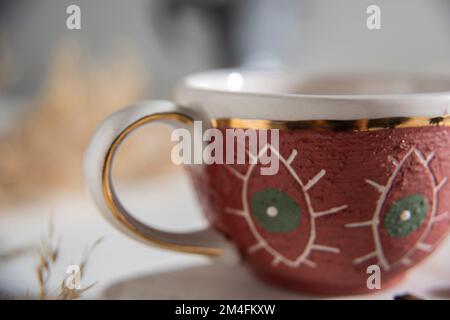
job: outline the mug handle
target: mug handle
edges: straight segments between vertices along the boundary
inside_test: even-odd
[[[160,100],[151,100],[142,102],[119,111],[109,116],[99,127],[93,137],[87,151],[85,158],[85,173],[88,187],[101,213],[117,228],[129,236],[142,242],[175,251],[225,258],[229,261],[235,261],[238,257],[235,249],[219,234],[210,227],[199,231],[184,233],[178,233],[162,231],[141,222],[130,214],[120,202],[113,188],[111,173],[114,156],[123,140],[134,130],[146,124],[157,122],[166,123],[175,128],[185,127],[193,124],[194,118],[188,110],[182,109],[170,101]]]

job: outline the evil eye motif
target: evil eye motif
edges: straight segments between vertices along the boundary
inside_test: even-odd
[[[419,150],[413,146],[399,161],[390,156],[389,159],[393,166],[393,171],[387,182],[383,185],[369,179],[365,179],[369,185],[375,188],[379,195],[375,210],[370,220],[350,223],[344,226],[348,228],[367,228],[372,233],[375,250],[355,259],[353,264],[370,263],[377,262],[385,271],[389,271],[398,266],[408,266],[412,264],[416,251],[429,252],[433,250],[433,245],[427,242],[432,226],[436,223],[447,220],[447,213],[437,213],[437,207],[439,192],[447,181],[446,177],[439,181],[435,176],[429,165],[434,157],[433,152],[426,156]]]
[[[291,165],[298,153],[294,149],[287,159],[281,156],[278,150],[267,144],[267,148],[262,150],[258,156],[248,153],[250,159],[259,160],[263,153],[269,151],[279,158],[280,165],[277,175],[267,176],[260,175],[260,161],[255,161],[247,167],[245,174],[240,172],[231,166],[225,166],[229,171],[242,182],[241,196],[242,208],[225,208],[225,212],[232,214],[244,219],[253,237],[253,241],[246,244],[248,254],[260,254],[269,257],[274,267],[281,263],[288,267],[295,268],[304,265],[312,268],[316,267],[316,263],[310,260],[310,256],[313,251],[319,251],[336,254],[341,253],[339,248],[316,243],[316,220],[321,217],[336,214],[345,209],[346,205],[332,208],[322,211],[316,211],[313,204],[314,200],[308,193],[321,179],[326,174],[325,170],[321,170],[307,181],[303,182]]]
[[[390,236],[395,237],[405,237],[418,229],[424,221],[428,211],[429,210],[426,198],[420,194],[415,194],[402,198],[391,206],[384,219],[384,226]]]
[[[257,223],[269,232],[280,232],[280,233],[293,231],[299,227],[301,211],[293,199],[281,190],[274,188],[268,188],[254,193],[252,199],[252,212]]]

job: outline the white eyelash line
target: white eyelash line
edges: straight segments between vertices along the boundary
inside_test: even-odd
[[[421,161],[424,166],[428,166],[429,162],[434,158],[435,154],[436,153],[432,152],[425,158],[422,152],[421,153],[416,147],[414,151],[419,160]]]
[[[264,242],[259,242],[255,244],[248,248],[248,252],[251,253],[255,252],[263,248],[267,244]]]
[[[308,181],[304,188],[305,190],[306,191],[307,191],[319,182],[322,177],[326,174],[326,172],[323,168],[322,170],[318,172],[315,176]]]
[[[225,166],[225,168],[234,175],[241,180],[244,180],[244,175],[240,173],[240,172],[233,168],[229,166]]]
[[[443,212],[445,213],[437,214],[434,218],[433,216],[432,222],[433,224],[438,222],[443,221],[447,219],[449,219],[449,213],[447,212]]]
[[[244,180],[244,175],[232,167],[228,166],[224,166],[237,177],[242,180]],[[255,156],[251,153],[246,150],[246,153],[249,157],[249,163],[252,164],[257,164],[258,157]],[[242,146],[245,148],[245,144],[243,145],[242,142],[238,141],[236,142],[237,146]],[[261,155],[263,151],[264,153],[267,149],[266,145],[260,152]]]
[[[399,164],[397,160],[393,157],[390,155],[388,156],[388,160],[392,162],[395,166],[399,166]]]
[[[307,266],[311,268],[316,268],[317,264],[314,262],[308,259],[304,259],[303,263]]]
[[[296,149],[293,149],[290,155],[286,161],[289,165],[291,164],[297,155],[298,153]]]
[[[431,244],[419,242],[416,244],[416,248],[419,250],[427,252],[431,252],[433,248],[433,246]]]
[[[381,194],[382,193],[385,191],[386,187],[386,186],[381,185],[369,179],[365,179],[366,184],[367,183],[378,190]],[[400,165],[395,166],[397,167]]]
[[[278,265],[280,262],[290,267],[294,268],[304,264],[309,267],[315,268],[317,264],[307,259],[313,249],[335,253],[339,253],[340,249],[321,245],[314,244],[316,236],[315,223],[315,219],[320,216],[336,213],[346,208],[346,205],[334,208],[321,212],[316,213],[313,208],[306,187],[286,159],[281,156],[277,150],[273,148],[270,144],[267,144],[260,152],[257,158],[258,158],[269,148],[271,148],[271,152],[275,152],[279,159],[300,186],[303,192],[310,216],[310,236],[307,244],[303,252],[298,258],[293,261],[280,254],[265,241],[258,232],[254,223],[250,216],[249,211],[248,204],[246,200],[247,193],[248,181],[253,170],[256,165],[254,164],[250,165],[247,172],[243,177],[242,199],[244,210],[226,208],[224,212],[231,213],[241,212],[237,215],[244,217],[252,233],[258,242],[248,249],[248,253],[253,253],[263,248],[274,257],[272,264],[274,266]],[[312,180],[317,179],[316,184],[326,171],[322,169]],[[248,153],[250,157],[254,157],[249,151]],[[294,153],[293,151],[289,158],[291,158]],[[325,172],[321,175],[322,170]]]
[[[348,207],[347,205],[343,205],[343,206],[332,208],[324,211],[318,212],[314,212],[313,214],[315,218],[317,218],[328,215],[333,214],[337,212],[341,211],[347,208]]]
[[[312,247],[313,250],[320,251],[335,253],[340,253],[340,249],[335,247],[326,246],[324,245],[314,244]]]
[[[231,208],[225,208],[225,212],[229,214],[233,214],[238,216],[245,217],[245,212],[243,210]]]
[[[427,162],[423,154],[418,150],[414,148],[414,152],[417,157],[422,163],[423,164],[426,166],[427,164]]]
[[[277,257],[273,257],[275,258],[273,259],[271,264],[273,265],[271,266],[277,266],[282,260],[283,259],[279,256],[275,256]]]
[[[350,228],[356,228],[360,227],[371,226],[374,222],[374,220],[369,220],[367,221],[352,223],[345,224],[345,227]]]
[[[362,256],[355,259],[354,258],[353,264],[359,264],[363,262],[378,256],[376,251],[374,251]]]
[[[378,261],[386,271],[389,271],[392,267],[398,263],[405,265],[409,265],[412,263],[410,257],[417,250],[430,251],[434,248],[429,244],[425,243],[424,239],[426,238],[431,230],[432,224],[444,218],[436,218],[437,195],[440,190],[447,181],[447,177],[443,178],[438,185],[434,176],[430,170],[427,171],[433,184],[433,202],[431,214],[428,225],[418,241],[416,243],[399,261],[389,264],[384,254],[378,232],[379,219],[382,207],[392,186],[392,184],[406,160],[414,153],[422,164],[429,169],[429,164],[436,154],[433,152],[425,158],[421,152],[416,147],[412,147],[399,163],[396,159],[389,155],[387,159],[391,160],[396,168],[385,186],[383,186],[371,180],[367,179],[365,181],[376,189],[381,193],[379,200],[378,198],[376,209],[373,216],[373,219],[366,221],[351,223],[344,225],[348,228],[365,227],[371,226],[376,250],[364,256],[355,259],[353,263],[358,264],[370,258],[377,257]]]
[[[429,162],[435,157],[435,153],[436,152],[432,151],[425,160],[426,160],[426,163],[428,167]]]
[[[447,181],[447,177],[444,177],[439,183],[436,187],[436,191],[439,192],[441,188],[445,185]]]
[[[402,259],[401,260],[401,264],[405,266],[409,266],[412,265],[412,262],[410,258],[406,258],[406,257]]]

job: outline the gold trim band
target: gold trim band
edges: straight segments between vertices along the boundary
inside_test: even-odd
[[[250,119],[228,118],[213,119],[211,122],[213,127],[218,128],[231,128],[254,129],[283,129],[287,130],[300,129],[314,129],[334,131],[372,131],[385,129],[418,127],[433,126],[450,126],[450,114],[445,116],[429,117],[397,117],[373,119],[345,120],[304,120],[294,121]]]
[[[134,122],[121,131],[112,143],[106,154],[102,170],[102,186],[103,196],[109,209],[115,218],[134,234],[141,239],[149,241],[155,245],[162,248],[187,253],[201,254],[211,256],[220,256],[223,249],[211,247],[205,247],[172,243],[161,240],[151,236],[149,232],[144,231],[147,227],[143,225],[139,228],[135,224],[142,224],[136,220],[134,224],[129,220],[133,220],[120,203],[115,194],[112,184],[111,172],[113,159],[116,152],[121,143],[132,131],[144,125],[157,120],[174,120],[189,125],[193,125],[193,119],[185,115],[178,113],[159,113],[146,116]]]

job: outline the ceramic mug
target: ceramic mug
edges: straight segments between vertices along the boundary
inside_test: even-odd
[[[276,72],[225,70],[209,72],[188,76],[176,91],[174,101],[148,101],[124,109],[108,117],[97,130],[88,150],[85,162],[86,176],[90,190],[100,210],[113,225],[136,239],[171,250],[211,256],[223,260],[240,258],[260,277],[275,284],[303,291],[327,294],[349,294],[367,292],[368,270],[380,270],[382,290],[395,283],[411,268],[432,253],[449,231],[450,189],[446,181],[450,171],[450,117],[447,109],[450,105],[450,79],[436,76],[330,76],[297,78]],[[261,175],[258,164],[210,164],[187,166],[195,190],[210,225],[206,230],[190,233],[175,233],[162,231],[142,223],[125,210],[114,193],[111,178],[111,168],[115,152],[126,136],[136,128],[152,122],[166,122],[176,127],[190,127],[194,120],[201,120],[205,128],[262,130],[279,128],[279,147],[274,151],[279,159],[279,171],[274,175]]]

